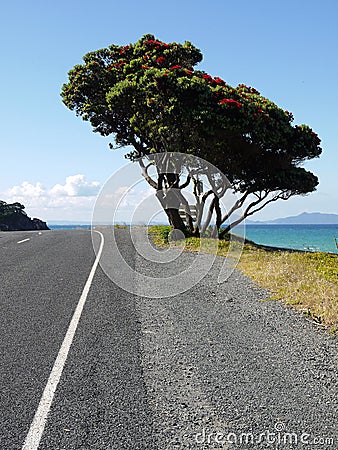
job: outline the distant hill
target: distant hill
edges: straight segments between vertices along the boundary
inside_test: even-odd
[[[338,224],[338,214],[326,214],[317,212],[311,213],[304,212],[298,215],[286,217],[284,218],[280,218],[268,221],[247,221],[247,224],[290,224],[290,225],[294,224],[298,224],[302,225],[307,224]]]
[[[0,200],[0,231],[16,231],[39,230],[49,230],[47,224],[41,220],[36,218],[30,219],[24,210],[25,206],[17,202],[10,204]]]

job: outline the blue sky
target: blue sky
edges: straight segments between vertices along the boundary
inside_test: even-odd
[[[338,61],[337,57],[338,37],[338,1],[288,0],[281,2],[258,0],[208,2],[204,1],[114,1],[60,0],[56,2],[22,0],[2,3],[0,35],[2,67],[0,74],[1,98],[1,127],[0,140],[1,156],[0,199],[8,201],[23,200],[29,214],[48,220],[90,220],[92,205],[99,187],[120,167],[126,163],[123,150],[110,152],[107,139],[93,133],[88,123],[82,121],[64,107],[59,95],[62,84],[67,80],[67,71],[89,51],[108,46],[112,43],[125,44],[138,40],[143,34],[151,33],[163,41],[190,41],[202,50],[205,59],[198,67],[213,75],[221,77],[233,85],[244,83],[253,86],[280,106],[293,112],[296,123],[306,123],[316,131],[322,140],[323,155],[305,166],[320,177],[320,185],[316,193],[271,205],[254,217],[260,220],[314,211],[338,213],[338,161],[336,149],[338,141],[338,87]]]

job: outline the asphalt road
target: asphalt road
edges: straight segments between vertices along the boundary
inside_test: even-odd
[[[112,283],[122,266],[106,263],[116,258],[111,231],[106,229],[104,233],[103,269],[97,268],[56,390],[38,448],[46,450],[203,449],[214,448],[337,449],[337,343],[298,314],[276,302],[262,301],[268,295],[235,270],[225,282],[218,284],[217,279],[223,260],[217,259],[206,277],[186,291],[172,297],[161,298],[159,291],[152,297],[139,295],[144,286],[131,293]],[[1,315],[0,416],[0,450],[22,449],[59,351],[93,265],[95,258],[89,231],[69,231],[0,233],[0,311]],[[146,260],[138,254],[127,229],[115,230],[118,249],[131,268],[126,286],[138,286],[142,281],[142,273],[162,278],[181,273],[183,266],[194,262],[195,255],[185,253],[176,260],[167,264]],[[145,237],[140,229],[136,239],[142,243]],[[99,246],[100,236],[95,234],[95,249]],[[117,282],[123,285],[123,277]]]

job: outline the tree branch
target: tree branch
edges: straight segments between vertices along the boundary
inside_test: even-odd
[[[242,197],[235,202],[235,203],[226,214],[222,217],[221,222],[221,224],[225,222],[232,214],[235,210],[239,209],[243,204],[247,197],[250,193],[248,190]]]
[[[212,217],[213,211],[215,207],[215,201],[216,195],[214,195],[214,197],[209,207],[208,214],[205,222],[201,230],[201,234],[205,233],[206,230],[209,225],[210,222]]]
[[[288,191],[283,191],[281,192],[277,195],[263,203],[260,207],[250,211],[251,208],[257,205],[267,197],[270,193],[269,191],[266,191],[264,195],[261,195],[261,199],[257,201],[250,204],[246,209],[242,216],[227,227],[220,233],[220,236],[223,236],[233,228],[236,226],[248,217],[261,210],[268,204],[278,200],[279,199],[287,200],[288,197],[283,197],[283,195]]]
[[[182,204],[184,205],[184,209],[186,217],[187,225],[191,232],[193,232],[194,227],[193,224],[192,214],[190,209],[189,204],[187,200],[182,193],[181,190],[180,190],[176,192],[176,194]]]
[[[287,192],[283,191],[271,199],[270,199],[264,203],[258,208],[248,213],[246,216],[247,217],[254,214],[262,209],[268,204],[272,202],[276,201],[280,199],[282,200],[286,200],[290,197],[283,197],[283,194]]]
[[[208,196],[212,194],[213,192],[212,190],[208,190],[202,197],[201,202],[199,206],[196,221],[196,228],[199,229],[201,225],[201,222],[205,205],[206,200]]]
[[[218,231],[221,225],[222,215],[218,196],[215,196],[214,202],[215,201],[214,206],[215,204],[216,220],[216,224],[213,231],[212,236],[212,237],[216,238],[218,235]]]
[[[269,195],[270,191],[265,191],[265,192],[263,195],[260,191],[259,198],[257,201],[253,202],[249,205],[248,206],[245,210],[243,214],[244,217],[248,217],[246,216],[253,214],[251,213],[249,214],[250,209],[258,204],[265,199]]]
[[[137,161],[139,161],[139,164],[142,170],[142,175],[148,183],[151,186],[155,189],[158,189],[158,184],[152,179],[148,173],[148,169],[152,164],[153,163],[149,163],[146,167],[144,164],[141,158]]]
[[[183,183],[180,187],[179,185],[179,189],[183,189],[189,185],[191,180],[191,176],[189,175],[188,175],[186,180],[185,183]]]

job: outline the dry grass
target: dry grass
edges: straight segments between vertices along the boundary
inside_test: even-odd
[[[261,286],[268,289],[272,295],[271,299],[277,299],[294,307],[316,322],[325,326],[334,334],[338,334],[338,255],[323,253],[303,253],[283,251],[268,251],[250,244],[245,244],[240,260],[237,267]],[[166,245],[169,227],[153,227],[151,231],[157,245]],[[198,251],[200,246],[198,238],[188,238],[185,242],[187,251]],[[225,241],[219,241],[218,254],[225,257],[230,244]]]
[[[272,299],[277,299],[293,306],[317,322],[326,326],[335,334],[338,328],[338,256],[324,253],[292,253],[284,251],[278,251],[270,252],[250,246],[245,246],[238,268],[253,279],[258,284],[269,289],[272,294]]]

